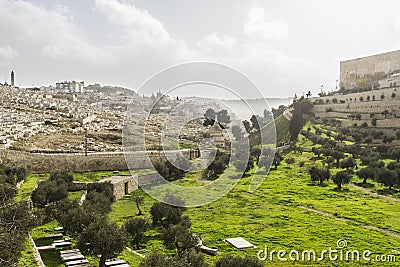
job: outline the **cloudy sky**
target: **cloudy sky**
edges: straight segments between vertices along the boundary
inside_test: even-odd
[[[326,89],[334,88],[339,75],[339,61],[341,60],[400,49],[400,1],[313,0],[293,1],[204,0],[200,1],[176,0],[163,1],[145,0],[23,0],[0,0],[0,82],[9,81],[9,74],[12,68],[16,73],[16,84],[22,86],[48,85],[63,80],[83,80],[87,83],[97,83],[124,86],[135,89],[151,75],[169,66],[190,61],[211,61],[229,65],[249,76],[267,97],[284,97],[310,90],[316,94],[322,85]]]

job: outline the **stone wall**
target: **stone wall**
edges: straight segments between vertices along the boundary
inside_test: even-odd
[[[100,182],[111,182],[113,189],[113,193],[116,200],[122,199],[125,194],[125,184],[127,183],[128,194],[138,189],[139,187],[138,183],[143,184],[148,184],[153,182],[160,176],[155,170],[155,172],[143,174],[116,175],[99,181]],[[87,190],[89,183],[81,182],[73,182],[69,187],[68,191],[76,191]]]
[[[328,96],[310,99],[314,103],[313,110],[316,118],[320,119],[329,118],[337,118],[341,119],[341,126],[345,127],[354,125],[361,126],[364,122],[371,126],[372,118],[377,119],[375,127],[382,128],[395,128],[399,126],[400,120],[400,89],[393,88],[387,89],[375,90],[367,92],[358,93],[343,95]],[[361,120],[355,119],[354,117],[358,112],[361,116]],[[389,111],[386,116],[382,113]],[[375,96],[375,101],[373,101],[373,96]],[[380,96],[383,95],[383,100]]]
[[[343,100],[345,104],[360,103],[367,103],[380,105],[381,99],[381,94],[385,95],[383,101],[398,100],[400,99],[400,87],[392,88],[375,90],[357,93],[342,95],[327,96],[309,99],[314,103],[316,103],[316,106],[322,106],[317,103],[321,102],[326,105],[328,99],[329,104],[332,104],[335,98],[337,101],[337,103],[343,102]],[[391,98],[393,93],[396,95],[395,98]],[[372,100],[375,95],[375,101]],[[363,99],[363,101],[360,100],[361,96]],[[367,100],[369,96],[369,100]]]
[[[340,86],[346,89],[350,89],[363,84],[373,84],[382,78],[386,75],[400,69],[400,50],[366,57],[343,61],[340,62]]]
[[[313,112],[319,116],[319,113],[327,113],[329,109],[334,112],[349,113],[369,113],[367,114],[376,113],[381,113],[385,110],[387,110],[391,113],[400,115],[400,100],[389,100],[387,101],[382,101],[360,102],[355,102],[344,104],[332,104],[318,105],[314,105]]]
[[[138,179],[137,175],[132,175],[134,176],[128,175],[123,179],[119,180],[118,182],[112,183],[113,187],[113,191],[115,199],[118,200],[122,198],[127,194],[129,194],[134,191],[138,189],[137,179]],[[127,193],[125,190],[125,186],[127,186]]]
[[[343,95],[328,96],[316,98],[312,98],[311,100],[314,104],[313,111],[316,117],[323,118],[329,117],[348,118],[351,113],[362,113],[362,119],[370,119],[369,114],[375,114],[374,117],[379,120],[386,118],[380,114],[386,110],[390,112],[392,117],[400,116],[400,89],[393,88],[391,89],[387,89],[375,90],[367,92],[358,93]],[[385,95],[382,101],[381,95]],[[375,96],[375,101],[373,101],[373,96]]]
[[[153,173],[142,174],[138,175],[138,183],[141,184],[147,184],[152,183],[152,182],[157,180],[160,175],[159,176],[158,172],[151,172]]]
[[[68,154],[36,154],[25,152],[9,150],[0,150],[0,163],[12,165],[25,166],[31,173],[37,173],[59,171],[79,172],[98,171],[107,170],[111,171],[116,170],[127,170],[128,167],[123,153],[113,154],[89,154],[89,156]],[[154,165],[146,158],[146,152],[139,151],[128,155],[129,159],[129,169],[143,169],[150,168]],[[168,158],[172,159],[182,155],[189,159],[189,150],[183,150],[181,151],[167,151]],[[161,157],[164,158],[163,152],[148,152],[149,157],[157,159]]]
[[[57,171],[82,172],[108,170],[126,170],[127,168],[124,156],[122,155],[115,155],[104,157],[96,155],[97,156],[71,155],[58,155],[36,154],[18,151],[2,150],[0,153],[0,162],[6,163],[10,165],[14,165],[25,166],[30,172],[35,173],[50,172]],[[142,168],[138,163],[138,168]]]

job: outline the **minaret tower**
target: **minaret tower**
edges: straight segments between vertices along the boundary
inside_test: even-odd
[[[11,74],[11,87],[14,87],[15,78],[14,71],[12,71]]]

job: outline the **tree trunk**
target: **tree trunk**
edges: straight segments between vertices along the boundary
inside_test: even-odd
[[[363,184],[366,184],[367,180],[367,178],[364,178],[363,180]]]
[[[138,214],[136,215],[141,216],[143,215],[141,209],[140,210],[140,206],[137,202],[136,206],[137,204]]]
[[[175,245],[177,252],[178,256],[181,257],[181,252],[182,252],[178,242],[179,241],[175,241]]]
[[[342,186],[341,188],[341,183],[340,183],[337,185],[339,190],[341,190]]]
[[[105,255],[101,255],[99,263],[99,267],[105,267],[106,256]]]

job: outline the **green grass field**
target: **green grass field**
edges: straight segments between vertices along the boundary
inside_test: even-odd
[[[193,231],[202,237],[205,245],[218,249],[220,253],[218,257],[206,256],[207,261],[211,263],[222,255],[227,254],[256,257],[258,250],[267,246],[271,250],[278,250],[283,249],[288,252],[293,249],[301,251],[309,249],[321,251],[330,247],[335,248],[337,239],[345,239],[348,244],[348,249],[363,251],[367,249],[373,252],[371,259],[379,254],[393,254],[391,250],[400,248],[400,239],[365,227],[376,227],[400,235],[400,203],[386,200],[347,186],[340,191],[336,190],[336,186],[330,181],[321,186],[312,184],[307,171],[310,166],[321,162],[312,162],[313,154],[305,152],[301,154],[290,152],[288,156],[295,159],[295,163],[291,166],[283,162],[276,170],[271,170],[261,187],[253,193],[248,193],[248,187],[251,177],[243,178],[235,188],[224,197],[211,204],[195,208],[189,208],[185,213],[191,218]],[[133,199],[138,195],[145,195],[145,202],[143,208],[146,215],[150,221],[149,210],[154,200],[139,190],[131,194],[131,196],[115,203],[110,218],[120,223],[129,218],[136,215],[137,211]],[[265,266],[375,266],[379,263],[374,261],[366,262],[332,262],[328,260],[317,262],[281,262],[276,260],[272,262],[265,260]],[[145,255],[155,249],[169,253],[163,246],[157,231],[153,230],[147,233],[144,242],[147,248],[137,251]],[[223,242],[225,238],[242,236],[257,247],[257,249],[237,250]],[[324,216],[299,208],[303,206],[331,214],[333,218]],[[301,137],[299,145],[311,147],[311,142]],[[299,167],[299,162],[305,162],[304,167]],[[361,179],[354,178],[354,182],[361,182]],[[386,265],[393,266],[393,262]]]
[[[22,253],[21,257],[18,263],[18,266],[21,267],[27,267],[36,266],[36,262],[34,256],[33,245],[28,238],[27,238],[24,245],[25,245],[25,249]]]
[[[25,203],[28,199],[30,194],[36,186],[38,182],[42,180],[46,180],[48,178],[48,174],[29,174],[25,182],[22,184],[20,189],[19,189],[15,198],[15,201],[19,202],[24,201]]]

